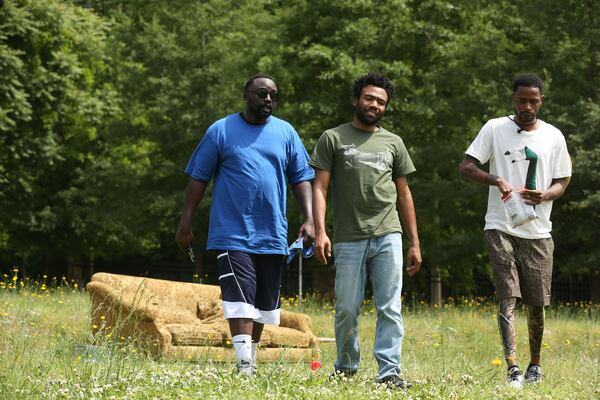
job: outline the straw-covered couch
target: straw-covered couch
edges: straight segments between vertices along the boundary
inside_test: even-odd
[[[131,338],[138,343],[146,344],[153,355],[170,359],[181,359],[225,361],[234,359],[228,324],[224,321],[219,286],[172,281],[105,273],[95,273],[87,287],[92,302],[92,327],[94,334],[99,333],[116,340]],[[307,315],[282,310],[280,327],[265,325],[257,355],[257,361],[285,360],[290,361],[313,360],[319,357],[318,339],[310,329],[310,319]]]

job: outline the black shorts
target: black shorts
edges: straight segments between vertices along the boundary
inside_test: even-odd
[[[260,323],[278,325],[280,318],[280,285],[282,270],[286,256],[278,254],[252,254],[241,251],[231,250],[217,251],[218,275],[222,295],[224,314],[225,319],[236,318],[248,318]]]

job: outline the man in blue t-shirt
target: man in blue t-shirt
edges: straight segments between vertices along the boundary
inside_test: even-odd
[[[269,75],[259,74],[251,77],[244,86],[243,98],[246,104],[245,111],[222,118],[209,127],[191,157],[185,171],[190,178],[185,194],[182,214],[176,236],[176,242],[183,251],[194,242],[191,227],[193,215],[205,192],[210,180],[214,180],[207,249],[217,251],[218,270],[225,319],[229,322],[239,372],[250,375],[255,372],[256,350],[265,323],[278,325],[280,315],[279,292],[282,267],[287,250],[286,187],[288,181],[304,216],[304,221],[298,233],[309,244],[314,238],[314,232],[311,201],[311,182],[315,173],[308,164],[309,157],[295,129],[289,123],[271,115],[277,104],[278,94],[275,82]]]

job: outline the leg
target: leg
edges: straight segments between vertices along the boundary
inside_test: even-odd
[[[496,289],[496,296],[500,301],[498,319],[500,333],[506,360],[509,367],[513,366],[517,364],[515,342],[514,309],[517,298],[521,298],[520,282],[517,267],[515,255],[516,251],[513,237],[497,230],[487,230],[484,232],[487,249],[491,260],[494,280],[494,285]]]
[[[231,318],[227,320],[229,324],[230,332],[232,336],[239,335],[239,334],[252,335],[253,331],[253,320],[248,318]]]
[[[540,366],[542,338],[543,338],[544,322],[544,306],[528,306],[528,318],[529,340],[531,356],[531,360],[525,374],[525,382],[532,384],[538,384],[542,382],[542,371]]]
[[[374,355],[378,363],[379,371],[376,379],[380,381],[395,375],[399,377],[401,370],[401,354],[403,335],[403,321],[401,311],[401,301],[402,279],[403,270],[402,237],[400,233],[393,233],[373,239],[368,258],[368,266],[373,288],[374,300],[377,311],[377,317],[374,350]]]
[[[363,300],[366,277],[365,263],[368,240],[362,240],[349,242],[338,243],[334,244],[334,259],[336,271],[335,286],[335,292],[336,296],[334,326],[336,342],[337,357],[334,367],[336,371],[352,374],[357,370],[360,359],[360,349],[358,335],[358,317],[361,304]]]
[[[540,366],[541,348],[544,329],[544,306],[549,305],[551,292],[551,280],[553,264],[553,256],[554,244],[552,238],[546,239],[536,239],[532,240],[522,239],[518,239],[519,250],[518,255],[521,268],[522,280],[521,284],[523,295],[523,302],[528,305],[528,324],[531,361],[530,365]]]
[[[257,350],[261,337],[265,323],[275,325],[279,325],[280,317],[280,289],[281,275],[284,259],[283,255],[256,255],[256,275],[257,279],[256,290],[256,299],[255,303],[259,313],[260,317],[254,320],[252,331],[252,360],[255,365]]]
[[[260,340],[264,326],[264,324],[254,321],[253,323],[251,335],[252,335],[252,339],[253,343],[257,343],[261,341]]]
[[[264,324],[254,321],[252,329],[252,334],[251,355],[252,363],[256,368],[257,354],[257,350],[260,340],[264,326]]]
[[[253,374],[251,337],[253,330],[253,321],[259,314],[255,307],[256,281],[254,262],[252,255],[243,252],[233,251],[224,251],[217,256],[219,279],[222,293],[224,317],[228,320],[237,362],[238,372],[249,375]]]
[[[531,364],[540,366],[542,340],[544,329],[544,320],[545,315],[543,306],[528,306],[528,324],[529,340],[531,359]]]
[[[516,303],[516,298],[512,297],[513,298],[501,299],[499,303],[499,310],[497,318],[506,361],[509,368],[513,366],[517,365],[516,354],[516,334],[514,316],[514,311]]]
[[[484,234],[489,255],[492,262],[492,266],[497,299],[500,299],[500,308],[498,316],[499,328],[508,368],[507,379],[508,385],[514,388],[523,388],[523,375],[517,364],[516,355],[516,338],[514,322],[514,309],[517,298],[521,298],[521,287],[516,258],[517,248],[517,238],[497,230],[486,230]]]

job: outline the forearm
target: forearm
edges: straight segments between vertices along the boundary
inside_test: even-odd
[[[311,185],[309,181],[305,181],[294,185],[292,185],[292,191],[302,213],[305,221],[310,221],[313,219],[312,202],[312,192]]]
[[[475,160],[466,159],[459,165],[459,172],[464,178],[473,182],[488,185],[492,185],[497,186],[497,184],[499,177],[495,175],[489,173],[479,168],[474,161]]]
[[[553,201],[561,197],[565,192],[567,187],[570,182],[571,177],[567,177],[563,178],[553,179],[551,186],[544,192],[544,201]]]
[[[315,235],[325,234],[325,215],[327,208],[327,201],[326,203],[327,195],[327,191],[323,192],[323,191],[316,188],[313,197],[313,215],[315,227]]]
[[[400,217],[406,232],[405,233],[411,245],[416,246],[420,245],[418,234],[416,218],[416,214],[414,206],[414,202],[410,191],[409,191],[398,196],[397,205],[399,212]]]
[[[315,231],[315,235],[325,234],[326,232],[325,222],[326,208],[326,201],[327,191],[319,188],[315,187],[314,191],[313,200],[313,212]]]
[[[320,235],[326,235],[325,217],[326,215],[326,202],[329,184],[331,177],[331,173],[328,171],[316,169],[316,172],[313,189],[313,211],[315,232],[316,238]]]
[[[479,166],[479,162],[474,158],[467,155],[459,166],[459,173],[465,178],[470,181],[491,186],[496,186],[502,194],[512,191],[514,189],[511,183],[501,177],[489,173],[483,170]]]
[[[188,228],[190,227],[195,210],[203,198],[209,182],[202,181],[198,181],[192,178],[189,181],[184,195],[183,208],[180,220],[180,226]]]

